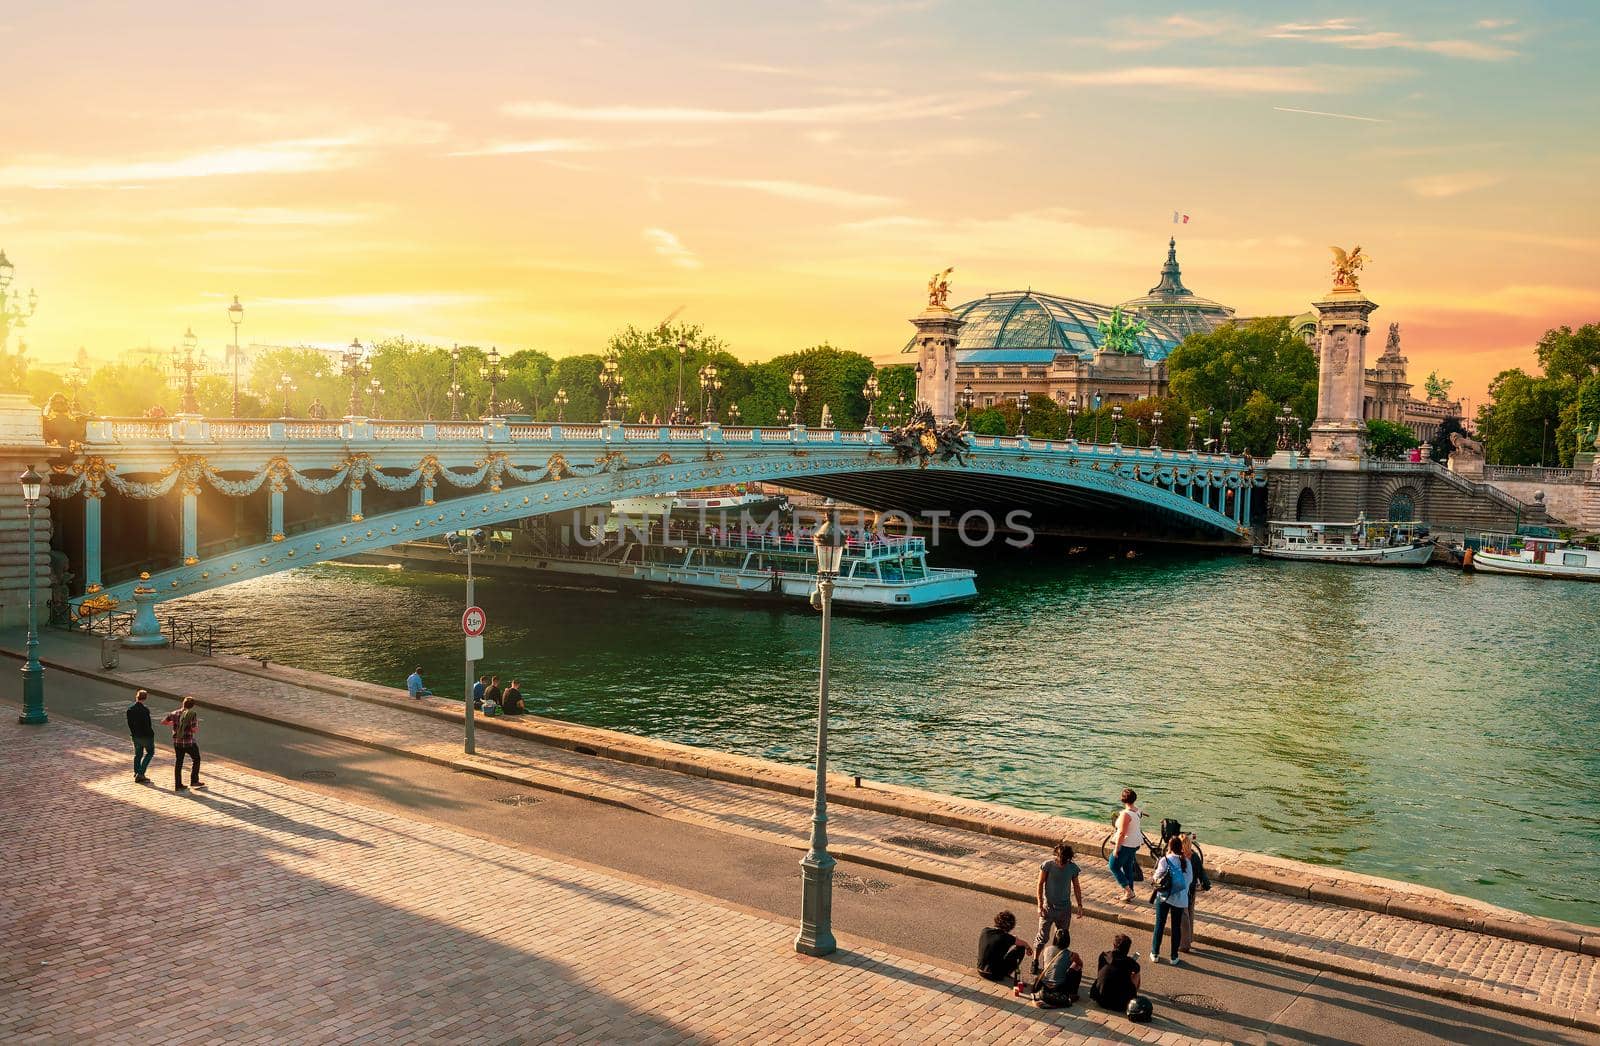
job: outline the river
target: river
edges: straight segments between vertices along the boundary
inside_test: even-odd
[[[1600,835],[1600,586],[1468,575],[1448,570],[1384,571],[1162,552],[1127,561],[1047,547],[979,559],[981,599],[960,611],[912,620],[840,617],[835,630],[831,759],[840,772],[1074,816],[1109,819],[1122,786],[1135,786],[1149,818],[1176,816],[1207,841],[1421,883],[1527,912],[1600,924],[1594,855]],[[533,712],[571,721],[795,763],[807,763],[813,747],[818,616],[804,610],[773,610],[537,587],[513,580],[479,579],[478,600],[490,617],[486,669],[521,678]],[[441,692],[461,684],[461,578],[327,564],[237,585],[172,604],[170,610],[213,620],[226,647],[333,674],[397,686],[417,662]]]

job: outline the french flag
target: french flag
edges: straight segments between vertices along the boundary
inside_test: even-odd
[[[1190,220],[1190,216],[1187,214],[1181,214],[1177,211],[1174,211],[1172,218],[1173,224],[1188,224]]]

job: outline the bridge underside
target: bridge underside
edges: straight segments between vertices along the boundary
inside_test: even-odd
[[[1187,512],[1095,488],[1071,486],[1022,477],[935,470],[850,472],[819,476],[809,475],[782,481],[785,486],[878,510],[902,512],[919,524],[930,522],[954,523],[968,513],[987,513],[1001,530],[1026,528],[1042,534],[1236,547],[1247,541],[1235,531],[1226,531]],[[1019,511],[1026,514],[1008,522],[1008,516]],[[975,522],[970,531],[983,532]]]

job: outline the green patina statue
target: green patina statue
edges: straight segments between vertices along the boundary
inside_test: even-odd
[[[1119,306],[1112,309],[1110,316],[1098,324],[1098,330],[1102,337],[1103,348],[1107,351],[1133,355],[1142,354],[1138,342],[1138,337],[1148,329],[1144,318],[1131,317]]]

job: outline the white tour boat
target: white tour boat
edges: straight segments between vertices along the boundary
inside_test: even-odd
[[[1486,536],[1491,539],[1477,550],[1469,549],[1463,553],[1463,565],[1465,569],[1484,573],[1513,574],[1544,578],[1600,581],[1600,550],[1572,547],[1564,539],[1529,537],[1516,538],[1504,535]]]
[[[1269,522],[1269,541],[1256,549],[1257,554],[1271,558],[1389,567],[1420,567],[1428,564],[1434,552],[1434,540],[1429,536],[1426,525],[1414,522],[1370,522],[1362,516],[1352,523],[1304,522]]]

